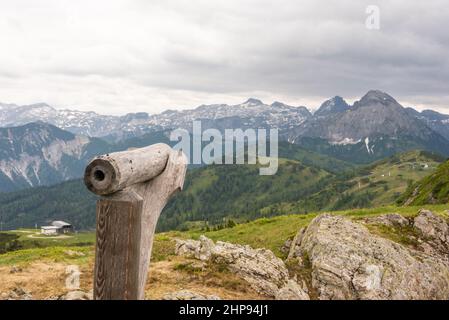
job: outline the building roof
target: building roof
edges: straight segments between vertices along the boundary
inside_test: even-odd
[[[53,221],[51,224],[54,226],[61,228],[64,227],[69,227],[72,225],[68,223],[63,221]]]
[[[60,229],[60,227],[54,226],[42,226],[41,229],[48,230],[55,230]]]

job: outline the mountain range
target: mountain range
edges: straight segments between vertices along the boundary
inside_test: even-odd
[[[101,137],[107,140],[120,140],[150,132],[181,128],[192,130],[192,120],[204,120],[205,128],[210,127],[226,128],[239,127],[245,128],[262,127],[276,127],[286,130],[299,125],[313,115],[304,107],[294,107],[278,102],[267,105],[256,99],[250,98],[246,102],[236,105],[217,104],[213,105],[202,105],[192,110],[167,110],[159,114],[151,115],[143,112],[139,113],[131,113],[121,116],[100,115],[94,112],[88,112],[68,110],[58,110],[44,103],[21,106],[10,104],[0,104],[0,127],[20,126],[32,122],[40,121],[48,123],[73,133],[94,137]]]
[[[95,155],[160,142],[167,142],[170,130],[181,127],[191,131],[193,120],[202,120],[202,129],[213,128],[221,130],[229,128],[278,128],[281,140],[313,153],[344,163],[365,164],[402,152],[419,149],[438,153],[444,156],[449,156],[449,116],[428,110],[419,112],[412,108],[405,108],[388,94],[377,90],[371,90],[351,106],[341,97],[337,96],[326,101],[312,114],[306,107],[297,107],[278,102],[267,104],[252,97],[242,104],[232,105],[221,104],[203,105],[191,110],[168,110],[160,114],[132,113],[122,116],[100,115],[94,112],[58,110],[44,103],[22,106],[11,104],[0,104],[0,191],[11,191],[35,186],[48,185],[80,177],[87,162]]]
[[[449,155],[449,142],[446,130],[447,125],[444,121],[445,116],[440,114],[439,118],[429,118],[430,112],[412,112],[401,105],[391,96],[378,90],[372,90],[351,106],[346,103],[342,98],[336,97],[326,102],[317,110],[313,116],[290,132],[288,140],[292,142],[318,152],[328,154],[344,160],[360,163],[366,163],[387,157],[399,152],[415,149],[420,149],[438,152],[445,155]],[[431,127],[428,122],[434,123]],[[438,113],[432,111],[432,115]]]

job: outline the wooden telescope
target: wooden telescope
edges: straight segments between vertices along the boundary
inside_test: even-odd
[[[180,151],[176,151],[165,144],[155,144],[147,147],[104,155],[94,158],[85,169],[84,181],[87,188],[95,194],[102,196],[97,202],[96,211],[96,245],[94,279],[94,300],[139,300],[145,298],[145,287],[156,225],[162,210],[172,195],[177,191],[182,189],[185,177],[187,165],[187,157]]]

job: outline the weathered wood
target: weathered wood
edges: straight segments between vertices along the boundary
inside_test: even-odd
[[[171,149],[168,145],[160,143],[143,148],[103,155],[93,159],[86,168],[84,178],[85,184],[90,191],[99,195],[107,195],[124,189],[129,186],[147,181],[161,174],[166,166]]]
[[[156,226],[161,212],[172,195],[178,191],[182,190],[187,168],[187,159],[185,155],[182,151],[171,150],[169,158],[166,167],[162,174],[146,183],[136,184],[130,188],[141,196],[143,200],[142,225],[141,241],[139,274],[139,299],[144,299],[144,290],[147,278],[148,271]]]
[[[123,300],[138,299],[139,295],[139,277],[141,229],[141,223],[143,199],[133,191],[128,191],[124,192],[120,192],[110,197],[98,200],[97,205],[97,225],[95,266],[94,277],[94,299],[103,300]]]
[[[88,184],[93,181],[98,163],[92,165],[95,160],[90,163],[91,168],[86,171],[85,181],[89,189],[98,194],[103,194],[107,191],[113,193],[97,201],[97,240],[94,278],[94,299],[144,299],[145,288],[156,225],[162,210],[171,196],[183,187],[187,166],[187,157],[180,151],[176,151],[165,145],[159,144],[145,148],[121,153],[119,157],[113,154],[95,159],[107,159],[100,168],[108,168],[105,163],[111,164],[110,171],[103,171],[106,176],[110,174],[107,186],[90,184],[92,188]],[[139,170],[128,170],[125,159],[131,159],[126,153],[134,153],[132,162],[139,166]],[[156,174],[159,170],[165,154],[167,154],[165,163],[160,173]],[[155,160],[156,169],[152,168],[148,158]],[[150,179],[144,180],[138,176],[136,172]],[[120,188],[119,192],[111,191]],[[145,168],[151,173],[148,175]],[[159,156],[154,156],[155,151]]]

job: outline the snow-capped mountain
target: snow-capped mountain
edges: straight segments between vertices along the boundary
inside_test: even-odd
[[[407,112],[411,115],[423,122],[430,128],[437,132],[447,139],[449,140],[449,115],[444,114],[431,110],[423,110],[421,113],[412,108],[406,108]]]
[[[157,115],[150,116],[149,124],[155,127],[159,127],[164,129],[173,128],[182,128],[192,130],[192,120],[206,120],[204,126],[213,126],[218,129],[239,127],[243,128],[252,127],[250,128],[273,127],[283,130],[287,130],[300,125],[307,119],[312,116],[307,108],[290,106],[279,102],[275,102],[270,105],[265,104],[261,101],[256,99],[250,98],[245,103],[234,105],[221,104],[209,105],[202,105],[195,109],[178,111],[169,110]]]
[[[449,156],[449,141],[440,134],[428,126],[426,122],[412,115],[391,96],[378,90],[372,90],[351,106],[341,108],[338,112],[329,112],[316,116],[311,117],[300,126],[289,132],[289,140],[313,150],[332,155],[348,161],[367,162],[385,157],[400,151],[404,151],[412,149],[422,149],[437,152]],[[325,103],[324,106],[333,106],[333,103]],[[325,110],[330,111],[328,107]]]
[[[252,98],[241,104],[233,105],[220,104],[210,105],[202,105],[195,109],[178,111],[170,110],[151,116],[146,113],[134,113],[123,116],[114,116],[100,115],[94,112],[89,112],[66,110],[58,110],[46,104],[38,104],[23,106],[0,104],[0,127],[20,126],[31,122],[40,121],[52,124],[60,128],[75,133],[95,137],[111,137],[116,140],[140,135],[148,132],[179,128],[191,129],[193,119],[213,120],[217,126],[237,124],[244,127],[275,127],[285,130],[298,126],[312,115],[305,107],[294,107],[278,102],[268,105],[256,99]]]
[[[34,122],[40,121],[54,125],[62,129],[67,130],[75,134],[79,134],[94,137],[102,137],[110,135],[119,134],[129,131],[139,132],[139,125],[148,123],[148,114],[144,113],[133,113],[122,116],[101,115],[91,111],[90,112],[71,110],[58,110],[44,103],[35,104],[20,106],[12,104],[0,104],[0,127],[8,127],[19,126]]]
[[[37,121],[52,124],[45,130],[35,124],[18,128],[0,128],[1,149],[0,157],[0,182],[13,180],[16,185],[22,186],[48,184],[75,176],[79,177],[87,158],[94,154],[99,154],[111,150],[123,150],[130,146],[129,138],[133,138],[133,146],[141,146],[146,143],[166,142],[170,129],[181,128],[191,130],[193,120],[202,120],[203,130],[209,128],[223,129],[232,128],[280,128],[280,138],[310,150],[354,163],[367,163],[401,151],[420,149],[437,152],[444,155],[449,155],[449,116],[430,111],[419,112],[413,109],[402,107],[392,96],[377,90],[371,90],[351,106],[342,98],[337,96],[324,102],[313,115],[304,107],[297,107],[278,102],[266,104],[259,100],[252,98],[240,104],[232,105],[222,104],[202,105],[194,109],[177,111],[171,110],[150,116],[146,113],[132,113],[122,116],[110,116],[89,112],[56,109],[44,103],[25,106],[0,104],[0,126],[18,126]],[[49,157],[49,150],[58,150],[59,158]],[[64,163],[71,168],[66,168],[59,163]],[[115,143],[108,145],[104,140]]]

